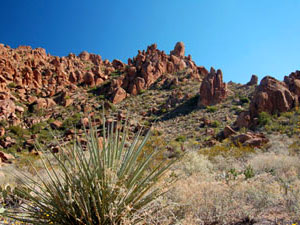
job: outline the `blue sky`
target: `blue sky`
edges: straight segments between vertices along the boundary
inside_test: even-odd
[[[128,58],[136,55],[138,49],[144,49],[152,43],[157,43],[159,49],[169,52],[174,46],[177,41],[183,41],[186,46],[186,55],[191,54],[194,61],[199,65],[203,65],[209,69],[211,66],[222,69],[225,81],[232,81],[246,83],[250,78],[252,74],[256,74],[261,78],[266,75],[270,75],[282,80],[284,76],[300,68],[300,0],[294,0],[154,0],[130,0],[126,1],[78,0],[12,0],[1,2],[0,25],[0,42],[15,48],[20,45],[28,45],[45,48],[47,52],[53,55],[64,56],[71,52],[78,54],[84,50],[101,55],[103,59],[112,60],[116,58],[126,62]]]

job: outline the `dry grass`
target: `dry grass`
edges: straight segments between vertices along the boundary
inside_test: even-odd
[[[152,224],[234,224],[243,221],[260,221],[267,220],[296,221],[300,219],[300,171],[299,158],[274,152],[268,153],[260,152],[242,159],[238,159],[233,157],[216,157],[211,161],[207,157],[195,152],[191,152],[186,154],[182,161],[175,166],[175,172],[180,178],[168,194],[162,199],[156,202],[156,209],[160,209],[147,219]],[[246,178],[242,171],[249,166],[254,170],[254,176],[250,178]],[[228,171],[234,167],[237,172],[237,176],[228,176]]]

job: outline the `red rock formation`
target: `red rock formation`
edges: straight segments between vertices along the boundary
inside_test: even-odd
[[[281,112],[285,112],[291,109],[295,104],[295,97],[290,91],[285,83],[281,82],[270,76],[267,76],[262,79],[259,86],[258,85],[256,89],[250,105],[250,112],[251,118],[257,117],[261,112],[267,112],[271,114],[279,113]]]
[[[198,102],[198,106],[204,106],[213,105],[219,103],[226,98],[227,94],[227,85],[223,82],[223,78],[222,71],[218,69],[217,74],[214,69],[212,67],[210,73],[206,76],[202,82],[200,89],[200,97]]]
[[[237,135],[232,138],[233,142],[237,145],[242,144],[243,146],[260,147],[265,144],[269,142],[269,141],[265,136],[264,134],[260,133],[247,132],[247,133]]]
[[[178,57],[183,58],[185,54],[185,47],[183,42],[177,42],[173,51],[170,52],[170,55],[174,55]]]
[[[295,98],[296,102],[295,104],[297,105],[299,103],[300,93],[300,71],[297,71],[292,73],[288,76],[285,76],[284,79],[284,81],[290,91],[297,97]]]
[[[113,95],[111,101],[112,99],[112,103],[116,104],[120,102],[126,98],[126,92],[123,88],[119,87],[120,88],[116,89]]]
[[[244,111],[240,113],[236,121],[235,122],[235,126],[239,128],[243,128],[244,127],[248,128],[250,126],[251,122],[250,112],[248,111]]]
[[[149,45],[146,51],[138,51],[138,55],[132,59],[128,59],[128,66],[126,67],[122,62],[118,60],[114,60],[112,64],[114,69],[121,71],[126,71],[123,75],[115,79],[108,88],[108,89],[103,92],[109,93],[112,100],[116,92],[120,87],[128,93],[132,95],[136,95],[142,90],[147,89],[161,77],[162,75],[170,73],[172,74],[176,72],[184,70],[189,70],[190,76],[198,81],[200,76],[204,76],[207,70],[203,67],[197,67],[195,63],[192,61],[191,56],[185,57],[184,54],[184,45],[182,42],[178,42],[175,47],[173,51],[171,51],[171,55],[168,55],[163,51],[158,50],[156,44]]]
[[[258,77],[256,75],[252,75],[251,79],[246,85],[250,86],[255,85],[259,84],[258,83]]]

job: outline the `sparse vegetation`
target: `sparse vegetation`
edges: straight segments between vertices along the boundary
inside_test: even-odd
[[[108,130],[108,132],[103,134],[103,150],[98,143],[97,131],[92,128],[87,136],[88,141],[87,146],[87,153],[85,154],[80,144],[75,144],[71,150],[67,148],[58,155],[52,154],[51,158],[46,154],[42,156],[44,168],[47,173],[43,177],[38,173],[38,181],[28,176],[20,177],[20,181],[23,185],[18,186],[15,190],[17,198],[22,199],[23,203],[26,207],[6,209],[4,215],[13,219],[34,224],[120,224],[124,223],[133,224],[144,218],[142,212],[146,206],[158,197],[163,191],[158,185],[158,181],[162,179],[171,165],[176,161],[174,160],[165,160],[153,169],[149,170],[152,158],[158,153],[152,151],[140,159],[140,155],[143,151],[143,148],[149,137],[149,133],[139,142],[140,137],[138,134],[129,147],[125,147],[127,135],[127,128],[124,129],[122,133],[117,132],[113,133],[113,124]],[[104,132],[107,129],[103,127]],[[46,182],[45,176],[48,178]]]
[[[261,112],[258,117],[258,120],[259,126],[263,126],[267,125],[271,123],[272,119],[271,115],[266,112]]]
[[[207,112],[213,113],[217,111],[218,109],[218,107],[216,106],[207,106],[206,108]]]

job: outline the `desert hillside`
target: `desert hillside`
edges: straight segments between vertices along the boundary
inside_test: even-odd
[[[102,124],[118,126],[128,120],[129,131],[128,142],[142,129],[141,135],[144,136],[150,130],[151,136],[145,147],[145,152],[162,150],[163,153],[156,157],[153,164],[178,158],[172,170],[178,178],[175,184],[166,194],[158,198],[150,210],[153,216],[148,218],[144,224],[292,224],[300,220],[300,147],[299,143],[300,127],[300,111],[298,107],[300,95],[300,72],[296,71],[288,75],[282,74],[283,82],[266,75],[259,83],[256,75],[249,76],[249,83],[243,84],[223,81],[222,69],[206,68],[196,64],[186,50],[183,42],[177,42],[170,54],[160,50],[155,43],[140,51],[126,63],[116,59],[111,62],[98,55],[86,52],[60,57],[47,54],[45,49],[22,46],[15,49],[0,44],[0,183],[3,187],[8,184],[16,186],[15,180],[11,177],[14,171],[22,170],[34,175],[27,160],[39,167],[41,155],[49,153],[61,154],[62,146],[70,146],[78,141],[85,149],[88,142],[86,135],[92,126],[101,129]],[[0,195],[0,202],[10,208],[18,205],[11,196]],[[103,144],[103,138],[98,138],[99,147]]]

